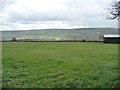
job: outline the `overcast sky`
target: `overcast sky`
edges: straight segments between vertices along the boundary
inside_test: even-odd
[[[117,27],[117,20],[107,20],[104,15],[107,13],[107,8],[109,8],[113,1],[114,0],[0,0],[0,30],[25,30],[30,29],[57,28],[73,28],[100,27]]]

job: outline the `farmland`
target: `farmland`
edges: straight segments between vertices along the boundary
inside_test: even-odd
[[[2,31],[2,40],[10,40],[14,37],[18,39],[32,39],[47,40],[82,40],[84,39],[88,41],[101,41],[101,38],[99,38],[105,34],[118,34],[118,29],[116,28],[76,28],[74,29],[48,29],[32,30],[27,30],[9,31],[10,30],[6,31]]]
[[[3,42],[2,53],[2,58],[3,76],[3,80],[2,85],[3,83],[3,88],[33,88],[112,88],[117,87],[118,77],[118,45],[116,44],[105,44],[97,42]]]

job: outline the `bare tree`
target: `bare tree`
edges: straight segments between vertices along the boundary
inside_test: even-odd
[[[109,12],[106,16],[106,18],[111,20],[114,19],[118,19],[119,21],[120,17],[120,1],[117,1],[113,3],[111,8],[107,9],[109,10]]]

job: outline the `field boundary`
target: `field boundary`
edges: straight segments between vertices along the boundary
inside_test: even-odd
[[[66,40],[62,41],[64,40],[60,41],[15,41],[9,40],[11,41],[0,41],[1,42],[104,42],[102,41],[84,41],[72,40]]]

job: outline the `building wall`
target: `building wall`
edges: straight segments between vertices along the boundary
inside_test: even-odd
[[[113,39],[111,36],[111,38],[109,37],[104,37],[103,42],[106,43],[113,43],[118,44],[119,43],[120,45],[120,38],[115,37],[117,38],[114,37]]]

